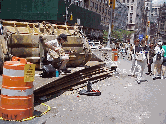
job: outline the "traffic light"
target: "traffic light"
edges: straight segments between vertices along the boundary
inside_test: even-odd
[[[150,21],[148,21],[148,28],[150,25]]]
[[[73,20],[73,16],[71,12],[70,19],[71,20]]]
[[[148,39],[148,35],[146,35],[146,39]]]
[[[115,8],[115,1],[117,0],[109,0],[109,4],[111,8],[112,6],[114,10]]]
[[[109,5],[111,6],[113,4],[113,0],[109,0]]]

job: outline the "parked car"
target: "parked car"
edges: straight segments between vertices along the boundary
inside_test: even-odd
[[[98,42],[89,42],[90,48],[93,49],[101,49],[102,48],[102,44],[101,46],[100,41],[96,41]]]

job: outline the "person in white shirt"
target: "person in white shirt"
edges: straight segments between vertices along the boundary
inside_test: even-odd
[[[153,56],[154,69],[154,73],[153,80],[155,80],[157,76],[157,71],[158,73],[158,77],[161,77],[161,70],[163,59],[163,57],[162,57],[164,53],[164,49],[162,49],[162,43],[160,40],[157,44],[157,45],[154,50],[155,54],[154,58]]]
[[[131,71],[132,76],[137,77],[137,80],[136,80],[139,85],[142,81],[147,81],[145,80],[144,80],[143,76],[143,72],[145,68],[145,64],[146,58],[145,53],[145,49],[144,45],[145,41],[143,39],[140,43],[140,40],[138,39],[134,41],[133,54],[132,66]]]
[[[136,75],[135,76],[136,69],[135,71],[136,66],[136,62],[135,53],[135,48],[137,48],[139,44],[139,40],[138,39],[134,41],[134,44],[132,48],[132,64],[130,72],[131,70],[131,76],[135,77]]]
[[[63,34],[60,34],[57,38],[57,39],[49,41],[44,43],[45,45],[45,47],[49,48],[47,55],[47,60],[52,62],[53,65],[54,63],[54,58],[55,60],[56,56],[60,56],[60,59],[62,63],[61,64],[59,68],[59,71],[62,72],[68,72],[67,68],[66,70],[66,65],[69,60],[69,54],[65,54],[64,50],[62,48],[62,44],[65,42],[67,42],[67,35]]]

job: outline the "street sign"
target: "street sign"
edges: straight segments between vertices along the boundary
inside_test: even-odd
[[[140,42],[143,38],[143,34],[140,34],[139,37]]]
[[[25,64],[24,71],[24,82],[30,82],[34,81],[35,71],[35,64]]]

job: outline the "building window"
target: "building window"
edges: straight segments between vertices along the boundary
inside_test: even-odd
[[[108,6],[108,1],[106,0],[105,3],[106,6]]]
[[[108,15],[110,15],[110,11],[108,9]]]
[[[134,3],[134,0],[132,0],[132,3]]]
[[[130,17],[130,23],[132,23],[132,17]]]
[[[105,0],[103,0],[103,3],[105,3]]]
[[[101,21],[103,21],[103,16],[101,16]]]
[[[125,0],[123,0],[123,3],[125,3]]]
[[[127,0],[127,3],[129,3],[129,0]]]
[[[147,7],[149,4],[150,3],[147,3]]]
[[[131,10],[133,10],[133,6],[131,6]]]
[[[90,4],[90,6],[94,8],[94,2],[91,1]]]
[[[155,8],[155,12],[157,13],[157,8]]]
[[[98,10],[98,4],[95,4],[95,9]]]
[[[101,13],[101,6],[99,4],[99,10]]]
[[[105,9],[105,14],[107,14],[107,9]]]
[[[129,11],[129,6],[127,6],[127,7]]]
[[[103,11],[102,12],[104,13],[104,6],[102,9]]]
[[[90,2],[90,7],[93,7],[93,3],[94,4],[91,0]]]

